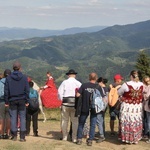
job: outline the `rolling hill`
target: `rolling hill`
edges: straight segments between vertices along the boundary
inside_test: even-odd
[[[44,30],[40,29],[24,28],[12,28],[4,27],[0,27],[0,41],[6,41],[15,40],[31,38],[36,37],[44,37],[58,35],[66,35],[80,33],[87,32],[87,33],[100,31],[101,30],[107,27],[105,26],[93,26],[91,27],[80,28],[78,27],[69,28],[62,30]]]
[[[130,71],[134,68],[136,60],[140,50],[145,50],[150,55],[150,20],[141,22],[133,24],[125,25],[117,25],[110,27],[104,29],[97,32],[87,33],[80,33],[68,35],[41,37],[19,40],[6,41],[0,43],[0,66],[2,71],[5,68],[11,67],[13,61],[17,59],[17,60],[21,61],[23,68],[23,72],[33,77],[39,84],[43,84],[45,80],[45,74],[47,71],[51,71],[56,80],[57,86],[65,78],[65,74],[68,69],[71,68],[75,69],[78,73],[78,79],[83,82],[88,81],[88,74],[93,71],[97,72],[99,76],[104,76],[109,79],[109,82],[111,82],[115,73],[121,73],[127,79]]]

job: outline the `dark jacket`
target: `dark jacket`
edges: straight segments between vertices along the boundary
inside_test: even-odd
[[[27,79],[28,78],[19,71],[15,71],[11,73],[11,75],[6,78],[5,86],[4,88],[4,92],[5,104],[9,104],[9,101],[20,100],[25,100],[27,104],[28,103],[29,97],[29,85]]]

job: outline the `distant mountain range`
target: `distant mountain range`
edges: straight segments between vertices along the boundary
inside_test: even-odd
[[[49,70],[53,75],[56,80],[55,80],[58,86],[65,77],[67,70],[71,68],[76,70],[78,73],[78,79],[83,82],[88,81],[88,74],[91,72],[97,72],[98,76],[102,76],[108,78],[110,83],[113,81],[113,77],[116,73],[120,73],[127,79],[130,71],[134,68],[138,55],[140,51],[145,50],[147,54],[150,54],[150,20],[146,21],[133,24],[125,25],[117,25],[105,28],[96,32],[92,32],[90,33],[86,32],[66,35],[43,37],[39,37],[19,40],[6,41],[0,43],[0,65],[1,71],[5,68],[11,68],[12,64],[15,60],[19,60],[22,64],[24,73],[33,77],[39,84],[43,84],[45,80],[45,73]]]
[[[14,28],[0,27],[0,41],[8,41],[13,40],[24,39],[36,37],[43,37],[52,36],[57,35],[55,36],[62,35],[66,35],[80,33],[87,32],[87,33],[100,31],[101,30],[107,27],[105,26],[94,26],[92,27],[81,28],[77,27],[69,28],[62,30],[42,30],[38,29],[22,28]]]

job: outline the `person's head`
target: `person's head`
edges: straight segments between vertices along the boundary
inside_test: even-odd
[[[144,76],[143,79],[143,83],[146,85],[150,85],[150,77],[148,76]]]
[[[11,74],[11,70],[7,69],[4,71],[4,76],[5,78]]]
[[[108,80],[103,78],[104,77],[99,77],[97,80],[98,83],[102,83],[105,84],[109,81]]]
[[[29,87],[32,88],[33,88],[34,84],[31,80],[29,83]]]
[[[50,75],[51,77],[51,73],[48,71],[46,75],[49,79]]]
[[[117,84],[121,84],[123,80],[123,78],[120,74],[116,74],[114,77],[114,82]]]
[[[93,72],[89,74],[89,81],[91,81],[96,82],[98,78],[97,74]]]
[[[133,69],[130,73],[130,77],[132,81],[138,82],[139,80],[139,76],[138,71],[134,70]]]
[[[21,69],[21,65],[17,60],[15,63],[14,61],[13,68],[14,71],[19,71]]]
[[[71,69],[65,74],[69,77],[74,77],[75,79],[77,72],[74,71],[76,70]]]
[[[27,78],[28,82],[31,82],[32,81],[31,77],[28,76]]]

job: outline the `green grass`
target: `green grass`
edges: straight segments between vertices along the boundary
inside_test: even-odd
[[[60,121],[61,117],[61,109],[59,108],[43,108],[44,112],[46,116],[47,120],[53,120]],[[42,116],[41,112],[39,115],[40,119]]]

